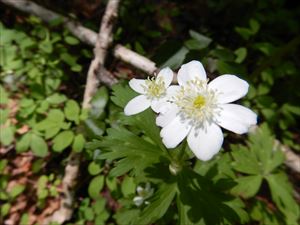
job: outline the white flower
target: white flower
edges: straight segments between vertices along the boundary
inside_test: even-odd
[[[144,188],[140,186],[137,187],[137,190],[138,196],[134,197],[133,201],[136,206],[141,206],[144,202],[146,205],[149,204],[149,202],[145,200],[151,197],[153,195],[154,189],[152,188],[151,187],[150,183],[147,182],[145,186],[145,188]]]
[[[139,113],[145,110],[150,107],[156,112],[161,112],[161,109],[165,107],[167,103],[166,104],[167,98],[167,89],[171,83],[173,79],[173,71],[169,68],[163,68],[158,74],[156,78],[149,78],[145,80],[141,79],[135,79],[130,80],[129,84],[132,89],[140,94],[142,94],[130,100],[125,107],[124,110],[125,115],[131,115]]]
[[[240,105],[230,103],[239,99],[246,95],[249,86],[247,82],[233,75],[223,75],[216,78],[208,84],[205,70],[200,62],[196,61],[192,61],[181,66],[178,72],[178,80],[179,86],[171,88],[178,89],[172,99],[172,103],[168,111],[159,115],[156,121],[157,125],[163,127],[160,134],[166,147],[169,148],[175,148],[187,136],[187,141],[190,148],[196,156],[198,158],[205,161],[210,159],[219,152],[223,142],[223,134],[220,126],[235,133],[240,134],[246,133],[251,125],[257,124],[257,115],[249,109]]]

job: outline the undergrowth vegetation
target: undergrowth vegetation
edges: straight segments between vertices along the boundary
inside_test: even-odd
[[[128,79],[134,77],[149,76],[109,56],[107,67],[120,81],[111,87],[101,86],[93,98],[91,110],[82,109],[81,105],[88,66],[93,55],[92,49],[70,34],[59,20],[46,24],[37,17],[13,14],[11,9],[0,15],[0,124],[1,128],[0,139],[0,224],[6,224],[11,220],[18,224],[38,224],[60,207],[61,184],[68,155],[72,150],[81,154],[81,167],[76,187],[73,191],[75,201],[73,217],[65,224],[210,224],[298,224],[300,220],[300,175],[285,165],[285,156],[281,149],[283,143],[299,156],[300,152],[299,119],[300,113],[299,70],[300,66],[299,55],[300,36],[299,28],[300,5],[295,2],[281,0],[271,1],[207,1],[174,2],[164,1],[132,1],[126,0],[121,2],[118,22],[115,29],[114,40],[151,59],[161,68],[168,67],[177,71],[183,63],[193,60],[202,61],[210,80],[222,74],[234,74],[250,83],[249,93],[240,102],[258,113],[258,128],[247,135],[227,134],[221,152],[210,161],[204,162],[195,158],[187,145],[183,143],[173,150],[168,150],[161,141],[160,130],[155,124],[155,115],[150,109],[133,116],[124,116],[124,107],[136,94],[128,87]],[[76,12],[83,25],[97,29],[99,21],[92,20]],[[105,4],[100,4],[99,8],[103,9]]]

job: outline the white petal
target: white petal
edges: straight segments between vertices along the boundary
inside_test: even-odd
[[[178,85],[172,85],[168,87],[166,91],[168,98],[171,99],[173,97],[180,91],[181,87]]]
[[[251,125],[255,125],[257,122],[257,116],[254,112],[247,108],[243,106],[235,104],[225,104],[220,107],[222,107],[222,111],[221,111],[219,116],[217,116],[217,123],[222,127],[233,132],[239,134],[247,133]]]
[[[135,196],[137,197],[134,197],[133,201],[136,206],[138,206],[142,205],[144,201],[143,197],[139,196]]]
[[[173,103],[169,102],[177,93],[180,89],[180,86],[176,85],[172,85],[168,87],[166,91],[166,95],[163,97],[157,100],[153,100],[151,106],[152,109],[157,113],[163,113],[167,112],[172,105],[174,105]]]
[[[241,98],[247,94],[249,86],[249,84],[245,81],[241,79],[234,75],[223,75],[218,77],[212,81],[208,84],[209,88],[218,91],[220,94],[217,100],[221,103],[227,103],[235,101]]]
[[[157,116],[156,120],[156,124],[159,126],[164,127],[169,124],[172,120],[174,120],[177,115],[177,114],[179,111],[179,109],[175,104],[169,103],[170,104],[168,109],[167,111],[162,113]]]
[[[125,107],[124,110],[125,115],[127,115],[127,116],[139,113],[143,111],[149,107],[150,107],[151,103],[151,102],[147,97],[143,95],[140,95],[130,100]]]
[[[218,153],[221,148],[223,141],[223,134],[221,128],[217,125],[213,123],[212,124],[207,126],[206,129],[192,129],[188,136],[187,141],[190,148],[198,159],[205,161],[210,160],[214,155]]]
[[[145,86],[146,88],[146,83],[144,79],[136,79],[134,78],[129,81],[129,86],[135,91],[141,94],[145,94],[146,92],[144,88]]]
[[[170,104],[170,103],[166,101],[168,100],[167,97],[162,97],[164,98],[156,99],[152,100],[151,107],[153,111],[157,113],[164,112],[168,109],[168,104]]]
[[[181,85],[185,85],[187,81],[196,79],[206,80],[206,73],[204,68],[202,64],[198,61],[192,61],[188,63],[183,65],[182,65],[178,72],[178,77],[177,75],[178,83]]]
[[[166,126],[161,130],[160,135],[162,137],[162,141],[167,148],[174,148],[186,137],[189,132],[191,128],[191,126],[187,123],[186,122],[181,120],[179,116],[177,116]]]
[[[158,73],[157,78],[161,78],[160,77],[164,80],[166,89],[171,83],[173,79],[173,71],[168,67],[163,69]]]

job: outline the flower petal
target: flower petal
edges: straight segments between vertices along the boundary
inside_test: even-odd
[[[173,97],[180,91],[181,87],[178,85],[172,85],[168,87],[166,91],[168,98],[171,99]]]
[[[206,80],[206,73],[204,68],[202,64],[198,61],[192,61],[188,63],[183,65],[182,65],[178,72],[178,77],[177,75],[178,83],[181,85],[185,85],[187,81],[196,79]]]
[[[137,93],[144,94],[146,93],[146,91],[144,87],[146,87],[146,83],[144,79],[136,79],[134,78],[129,81],[129,85],[133,90],[137,92]]]
[[[177,116],[166,126],[161,130],[160,135],[162,137],[162,141],[167,148],[174,148],[186,137],[189,132],[191,128],[191,126],[183,121],[181,119],[179,116]]]
[[[169,124],[172,120],[174,120],[177,115],[177,114],[179,111],[179,109],[175,104],[169,103],[170,104],[168,110],[164,113],[159,114],[156,119],[156,124],[159,126],[164,127]]]
[[[221,103],[229,103],[237,100],[241,98],[247,94],[249,86],[249,84],[245,81],[241,79],[234,75],[223,75],[218,77],[212,81],[208,84],[209,88],[217,91],[221,94],[218,97],[218,101]]]
[[[171,83],[173,79],[173,71],[168,67],[167,67],[163,69],[158,73],[157,78],[160,78],[161,77],[164,81],[166,89]]]
[[[222,111],[220,113],[217,117],[217,123],[222,127],[233,132],[239,134],[247,133],[251,125],[255,125],[257,122],[257,116],[254,112],[247,108],[243,106],[235,104],[225,104],[220,107],[222,107]]]
[[[191,132],[189,134],[187,140],[189,146],[192,151],[198,159],[205,161],[210,160],[214,155],[218,153],[221,148],[223,141],[223,134],[221,128],[217,125],[213,123],[206,127],[206,129],[197,129],[193,128]]]
[[[140,196],[135,196],[137,197],[134,197],[133,201],[136,206],[141,206],[143,204],[144,200],[144,198]]]
[[[127,116],[139,113],[143,111],[149,107],[150,107],[151,103],[151,102],[147,97],[143,95],[140,95],[130,100],[125,107],[124,110],[125,115],[127,115]]]
[[[151,105],[152,110],[157,113],[164,112],[168,109],[169,106],[168,105],[172,103],[167,102],[167,98],[165,97],[161,98],[152,100]]]

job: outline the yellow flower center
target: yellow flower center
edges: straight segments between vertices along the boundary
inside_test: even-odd
[[[163,79],[155,79],[153,76],[152,78],[148,78],[146,81],[146,88],[145,86],[148,96],[153,97],[159,97],[163,94],[165,93],[165,85]]]
[[[206,101],[204,97],[200,95],[198,95],[193,102],[193,105],[194,107],[199,109],[203,107],[204,106],[205,106]]]

